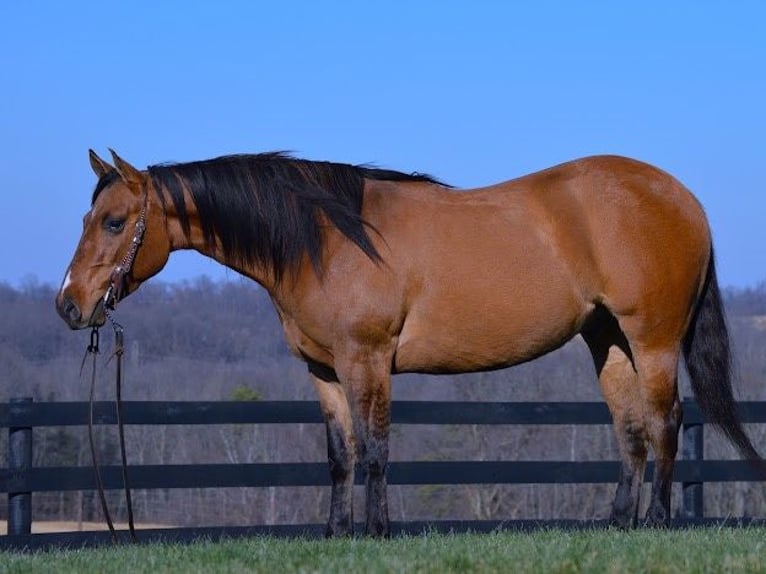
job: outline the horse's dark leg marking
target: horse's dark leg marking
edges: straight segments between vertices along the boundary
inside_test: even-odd
[[[673,473],[678,441],[678,433],[682,420],[682,409],[680,403],[677,398],[663,432],[662,447],[655,447],[656,457],[651,497],[646,519],[647,525],[657,527],[669,527],[671,518],[670,511],[670,502]]]
[[[619,427],[615,426],[618,438],[622,460],[621,470],[609,523],[620,528],[633,528],[637,523],[640,494],[640,490],[643,483],[647,452],[646,445],[646,439],[642,423],[625,423]]]
[[[380,425],[369,429],[369,433],[365,442],[365,450],[362,460],[366,470],[366,482],[365,480],[367,505],[366,520],[366,534],[377,537],[389,535],[389,519],[387,501],[387,484],[386,473],[388,458],[388,421],[384,426]]]
[[[326,425],[328,460],[332,484],[331,491],[330,513],[326,530],[326,537],[345,536],[353,533],[353,504],[349,505],[349,501],[353,499],[354,460],[353,445],[348,445],[344,428],[333,418],[326,418]]]

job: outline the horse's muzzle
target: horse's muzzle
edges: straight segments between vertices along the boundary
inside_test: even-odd
[[[81,310],[78,305],[67,296],[59,296],[56,301],[56,307],[58,313],[71,329],[76,330],[82,329],[104,323],[103,308],[101,303],[97,304],[96,307],[90,317],[84,319]]]
[[[68,297],[59,297],[56,303],[57,310],[59,314],[70,327],[74,329],[78,328],[81,320],[82,314],[78,306]]]

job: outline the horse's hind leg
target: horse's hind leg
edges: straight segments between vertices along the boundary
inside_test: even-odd
[[[644,402],[644,416],[647,434],[655,455],[655,467],[653,479],[651,497],[646,517],[646,525],[666,527],[670,525],[670,503],[673,472],[678,444],[678,433],[682,418],[682,411],[677,390],[678,349],[648,349],[636,344],[635,359],[638,371],[638,380]]]
[[[655,466],[651,496],[646,518],[647,526],[670,526],[670,501],[673,472],[678,443],[678,432],[682,416],[677,387],[677,375],[680,352],[680,336],[673,335],[681,329],[673,328],[673,319],[656,320],[656,307],[652,307],[653,317],[634,312],[627,316],[618,318],[620,332],[624,335],[621,349],[630,358],[633,369],[632,384],[620,390],[624,395],[612,402],[622,402],[631,412],[630,418],[637,418],[641,434],[641,446],[645,450],[645,440],[650,443],[655,456]],[[610,365],[607,359],[605,370]]]
[[[647,437],[644,421],[641,394],[628,343],[614,318],[605,312],[598,322],[583,332],[583,336],[591,351],[602,391],[611,413],[622,464],[610,521],[613,525],[625,528],[636,526],[639,504],[640,490],[643,482],[647,453],[646,441]]]

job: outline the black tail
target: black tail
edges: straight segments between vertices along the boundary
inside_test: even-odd
[[[691,324],[683,342],[683,352],[694,395],[703,415],[729,438],[742,457],[753,460],[759,460],[760,456],[753,446],[742,426],[737,413],[732,391],[732,366],[728,331],[715,270],[713,254],[712,250],[703,292]]]

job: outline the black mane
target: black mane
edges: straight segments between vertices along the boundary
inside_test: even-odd
[[[367,228],[373,229],[361,216],[365,179],[422,182],[445,185],[428,175],[416,173],[410,174],[371,167],[296,159],[280,151],[254,155],[233,155],[195,162],[149,166],[148,172],[163,204],[166,200],[163,189],[169,194],[185,234],[190,235],[190,223],[184,200],[184,189],[189,192],[196,207],[206,243],[211,247],[218,241],[226,257],[236,263],[266,265],[271,267],[278,282],[287,269],[295,270],[306,252],[318,273],[322,249],[322,229],[318,216],[321,211],[331,223],[376,263],[382,260],[367,233]],[[106,186],[99,183],[97,190]]]

